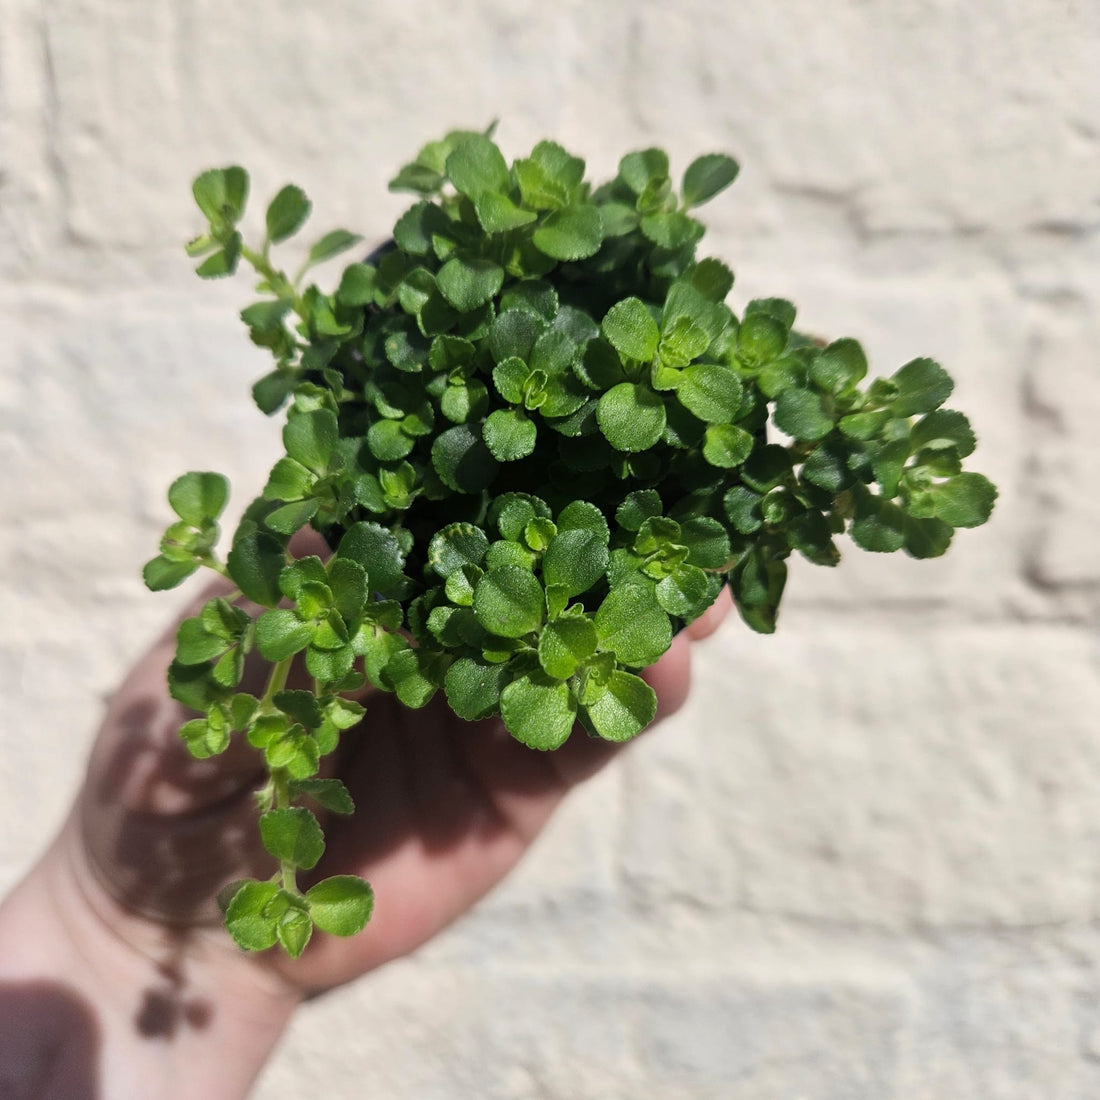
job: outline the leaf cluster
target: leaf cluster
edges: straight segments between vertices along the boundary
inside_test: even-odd
[[[262,752],[272,779],[261,795],[261,836],[280,869],[272,882],[241,885],[226,910],[230,929],[243,946],[303,949],[310,929],[356,931],[369,915],[369,894],[343,880],[297,892],[293,871],[314,866],[324,844],[318,819],[294,800],[313,798],[333,813],[347,809],[345,793],[316,778],[322,761],[363,710],[345,697],[365,681],[416,708],[441,689],[460,718],[499,716],[515,738],[536,749],[555,749],[579,722],[591,736],[626,741],[651,722],[657,701],[640,674],[728,585],[744,622],[759,632],[773,631],[791,555],[834,566],[842,534],[866,550],[932,558],[945,552],[956,528],[983,524],[997,495],[989,480],[962,467],[976,443],[964,414],[943,408],[953,383],[938,363],[919,358],[868,384],[866,355],[854,339],[817,342],[797,333],[794,305],[781,298],[754,299],[738,314],[726,303],[735,277],[723,261],[696,255],[703,228],[693,211],[733,182],[739,167],[724,154],[701,155],[674,184],[667,155],[650,148],[623,156],[615,179],[594,188],[582,160],[549,140],[509,164],[488,132],[456,131],[426,145],[390,186],[416,196],[383,249],[345,267],[333,291],[304,281],[309,270],[360,240],[342,229],[312,243],[293,277],[274,265],[270,249],[301,231],[312,208],[300,188],[285,186],[266,208],[264,239],[251,249],[240,236],[249,178],[237,167],[205,172],[193,189],[208,228],[189,248],[205,278],[228,274],[242,259],[256,271],[260,298],[241,312],[253,342],[271,351],[275,366],[252,390],[265,413],[286,409],[282,456],[237,528],[224,565],[214,555],[228,487],[215,473],[188,473],[171,487],[175,522],[145,573],[150,588],[172,588],[201,565],[216,568],[263,611],[254,617],[227,600],[214,600],[182,627],[170,679],[173,696],[202,714],[182,730],[192,753],[211,756],[240,735]],[[244,656],[254,648],[272,669],[262,697],[239,692]],[[332,556],[293,559],[288,541],[306,524],[323,534]],[[314,693],[285,691],[286,669],[299,658],[315,681]]]

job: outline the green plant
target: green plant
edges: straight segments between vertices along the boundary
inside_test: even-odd
[[[457,715],[472,720],[499,713],[512,735],[536,750],[560,746],[579,722],[590,735],[624,742],[654,718],[656,696],[638,673],[667,650],[675,631],[702,613],[727,583],[744,621],[756,631],[772,632],[792,550],[817,565],[835,565],[842,532],[864,549],[933,557],[945,552],[956,528],[983,524],[997,495],[989,480],[960,466],[976,444],[965,416],[942,408],[953,384],[939,364],[919,358],[865,387],[866,356],[852,338],[821,345],[794,332],[795,306],[780,298],[751,301],[739,317],[724,303],[734,279],[725,263],[695,256],[704,229],[691,212],[733,182],[738,165],[722,154],[697,158],[674,191],[666,155],[655,148],[625,155],[614,180],[593,190],[584,179],[584,162],[548,141],[509,166],[489,135],[458,131],[424,147],[390,186],[420,196],[394,226],[392,247],[347,267],[333,293],[304,281],[309,269],[360,241],[342,229],[321,238],[292,279],[272,262],[271,247],[298,232],[311,211],[303,191],[288,185],[268,205],[262,245],[246,247],[239,230],[249,179],[240,167],[205,172],[193,187],[209,228],[188,247],[205,278],[231,274],[242,259],[258,273],[261,299],[241,312],[253,341],[273,354],[276,367],[254,386],[255,401],[269,415],[286,405],[285,448],[260,496],[246,510],[224,562],[215,555],[228,483],[217,473],[189,472],[172,485],[168,499],[177,516],[144,574],[150,589],[171,588],[205,565],[236,587],[181,624],[169,682],[173,698],[200,713],[180,731],[195,757],[212,756],[244,737],[263,755],[270,778],[257,794],[262,842],[280,868],[271,880],[239,883],[226,908],[227,927],[241,947],[302,952],[315,926],[340,936],[358,932],[369,918],[373,898],[366,882],[345,875],[299,890],[296,873],[316,866],[324,847],[321,825],[305,802],[339,814],[354,808],[339,779],[317,778],[322,760],[365,712],[351,695],[367,683],[419,708],[441,687]],[[254,649],[271,667],[260,696],[239,691],[245,656]],[[292,557],[289,539],[307,524],[323,535],[331,556]],[[287,677],[293,661],[303,661],[314,690],[288,690]]]

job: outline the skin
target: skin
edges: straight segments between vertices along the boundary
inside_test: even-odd
[[[258,843],[252,794],[261,776],[254,751],[242,744],[207,762],[192,760],[176,734],[187,714],[165,694],[165,672],[174,650],[174,628],[136,665],[112,699],[92,752],[85,781],[58,837],[0,909],[0,1095],[13,1100],[130,1100],[135,1096],[243,1098],[299,1004],[415,950],[477,902],[516,864],[569,790],[608,764],[624,747],[590,739],[579,730],[554,753],[537,753],[513,740],[497,719],[470,724],[454,717],[440,697],[420,711],[406,711],[389,695],[372,695],[363,727],[346,733],[333,765],[358,806],[354,817],[323,820],[328,846],[321,863],[301,885],[332,874],[355,873],[372,882],[378,902],[371,922],[361,935],[346,940],[317,933],[301,959],[291,960],[277,950],[246,956],[227,939],[214,899],[221,885],[246,875],[270,876],[272,864]],[[730,607],[724,592],[721,601],[678,637],[664,657],[644,674],[659,696],[658,720],[676,712],[689,692],[691,644],[714,631]]]

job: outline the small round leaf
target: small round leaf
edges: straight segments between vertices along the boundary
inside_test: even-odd
[[[474,608],[480,623],[487,631],[505,638],[518,638],[539,628],[544,618],[545,599],[542,587],[532,573],[518,566],[505,566],[488,572],[478,582],[474,595]]]

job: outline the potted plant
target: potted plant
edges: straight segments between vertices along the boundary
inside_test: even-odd
[[[791,555],[835,566],[843,533],[864,550],[934,557],[946,552],[955,528],[977,526],[989,517],[997,491],[984,476],[961,468],[976,442],[964,414],[944,409],[953,381],[935,361],[919,358],[866,385],[866,356],[855,340],[814,341],[796,332],[794,305],[780,297],[750,301],[738,317],[726,303],[734,275],[722,261],[696,255],[703,228],[692,212],[735,180],[737,163],[719,153],[697,157],[674,188],[667,156],[655,148],[625,155],[613,180],[594,189],[584,178],[584,162],[549,140],[509,165],[489,134],[457,130],[423,148],[390,185],[418,196],[382,250],[347,267],[331,293],[305,280],[311,267],[354,246],[361,238],[339,229],[317,240],[293,278],[276,266],[270,251],[304,225],[311,205],[299,187],[285,186],[266,207],[264,240],[250,248],[239,231],[250,182],[241,167],[207,171],[193,185],[208,229],[187,247],[204,278],[230,275],[243,260],[258,273],[261,299],[241,311],[253,342],[271,351],[276,365],[252,390],[264,413],[285,412],[284,451],[220,558],[217,549],[228,484],[218,473],[188,472],[168,490],[175,521],[143,573],[150,589],[171,588],[205,566],[234,588],[182,623],[168,681],[172,697],[199,713],[180,732],[196,758],[219,754],[237,737],[261,755],[268,778],[257,792],[261,841],[279,867],[270,879],[237,882],[225,897],[226,926],[241,947],[302,953],[315,927],[341,936],[359,932],[369,919],[373,895],[365,881],[341,874],[300,890],[296,873],[316,866],[325,845],[315,806],[338,815],[354,809],[341,781],[320,774],[344,731],[362,722],[364,684],[417,708],[442,689],[454,713],[469,721],[499,714],[512,735],[535,750],[556,749],[580,726],[592,737],[628,741],[653,720],[656,696],[639,674],[728,586],[741,617],[756,632],[773,632]],[[291,554],[290,539],[308,525],[325,540],[325,556]],[[268,667],[262,692],[241,691],[245,657],[252,652]],[[291,665],[301,661],[313,688],[288,688]]]

